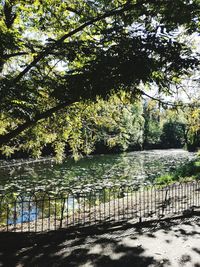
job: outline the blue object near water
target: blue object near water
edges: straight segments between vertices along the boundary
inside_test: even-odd
[[[15,208],[13,207],[10,212],[8,222],[8,224],[12,225],[13,224],[17,224],[29,222],[32,222],[38,219],[39,219],[41,210],[37,207],[36,209],[35,203],[31,202],[25,197],[26,198],[23,198],[22,202],[18,203]],[[77,201],[74,197],[70,196],[65,203],[65,209],[67,209],[69,213],[69,211],[73,211],[74,212],[77,208],[78,210],[78,205]]]
[[[16,212],[13,211],[13,219],[9,219],[8,222],[8,224],[16,224],[20,223],[31,222],[36,220],[38,216],[39,210],[36,210],[36,207],[32,207],[29,211],[29,209],[23,209],[23,211],[21,207],[20,211],[18,208]]]

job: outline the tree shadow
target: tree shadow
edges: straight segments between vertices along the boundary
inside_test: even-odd
[[[0,233],[0,266],[7,266],[11,267],[18,266],[73,266],[91,266],[100,267],[123,266],[146,267],[150,266],[161,267],[172,266],[170,259],[162,258],[162,260],[157,260],[154,254],[146,256],[144,247],[133,242],[132,244],[125,244],[121,242],[120,236],[127,237],[131,240],[135,241],[142,236],[151,239],[155,239],[157,231],[161,230],[167,233],[175,226],[179,228],[176,234],[182,237],[186,235],[192,236],[199,233],[194,231],[190,233],[181,228],[181,225],[189,225],[193,222],[200,226],[199,216],[191,217],[178,217],[174,219],[169,219],[158,221],[145,222],[138,224],[124,223],[106,224],[97,226],[85,227],[80,228],[76,227],[63,230],[41,233]],[[182,256],[183,263],[191,260],[189,256],[187,258]],[[167,238],[166,243],[171,243]],[[196,248],[195,252],[200,252]]]

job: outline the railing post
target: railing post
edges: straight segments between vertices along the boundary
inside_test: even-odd
[[[63,218],[64,220],[64,214],[65,202],[65,198],[62,198],[62,194],[61,196],[61,212],[60,225],[59,227],[62,228]]]

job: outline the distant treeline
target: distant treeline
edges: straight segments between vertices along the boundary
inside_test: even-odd
[[[150,101],[142,102],[133,104],[133,106],[139,105],[143,106],[137,109],[133,107],[131,116],[129,113],[129,123],[123,125],[127,127],[123,130],[127,133],[128,142],[126,142],[126,146],[125,150],[159,149],[176,148],[185,148],[190,151],[197,151],[200,147],[200,131],[195,121],[195,117],[194,115],[197,110],[194,108],[185,108],[167,107],[163,108],[158,102],[152,100]],[[119,144],[117,144],[113,147],[109,147],[104,140],[100,140],[96,145],[95,153],[104,152],[118,152],[124,150],[123,141]],[[135,127],[137,123],[139,127]]]
[[[190,151],[196,151],[200,146],[200,109],[192,105],[185,107],[180,105],[168,106],[163,106],[158,101],[152,100],[132,99],[130,95],[124,92],[120,92],[111,96],[106,100],[99,98],[94,102],[84,102],[76,103],[63,113],[56,114],[50,119],[41,121],[7,145],[1,149],[3,157],[13,156],[16,157],[38,157],[48,155],[56,156],[57,161],[62,161],[66,155],[70,154],[76,159],[92,153],[116,153],[124,151],[151,149],[181,148],[185,147]]]

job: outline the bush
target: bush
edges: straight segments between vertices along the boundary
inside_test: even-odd
[[[160,176],[156,178],[156,184],[162,185],[166,184],[166,185],[176,181],[184,181],[191,180],[200,179],[200,159],[199,156],[197,160],[191,161],[187,164],[181,166],[171,173],[167,173]]]

